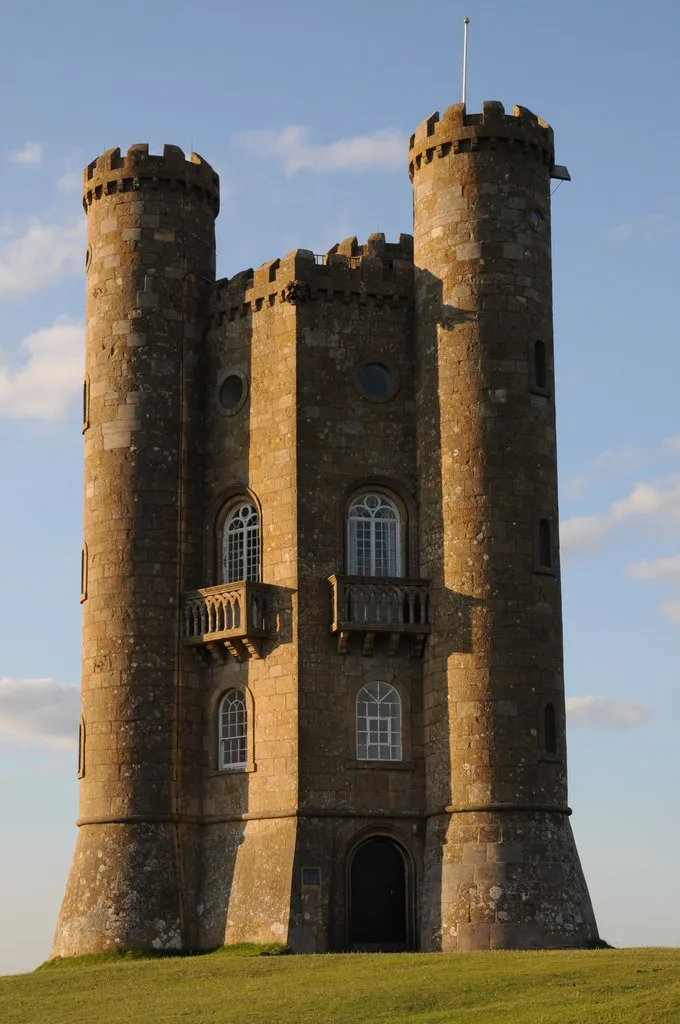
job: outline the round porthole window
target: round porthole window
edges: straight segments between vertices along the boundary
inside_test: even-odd
[[[362,365],[358,372],[358,384],[365,396],[378,401],[384,401],[392,397],[396,391],[396,375],[382,362],[370,362]]]
[[[539,230],[543,223],[544,218],[542,213],[537,209],[533,209],[529,215],[529,221],[531,225],[534,230]]]
[[[219,390],[219,399],[223,410],[230,414],[238,412],[242,407],[247,397],[247,379],[241,372],[231,372],[223,380]]]

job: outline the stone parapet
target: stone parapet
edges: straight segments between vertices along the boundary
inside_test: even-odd
[[[256,313],[286,301],[295,305],[313,300],[326,301],[397,302],[408,302],[411,296],[413,272],[413,237],[402,233],[397,243],[387,243],[382,232],[370,235],[366,245],[359,245],[355,236],[336,244],[324,254],[316,254],[310,250],[295,249],[282,258],[267,262],[255,270],[249,269],[217,282],[214,306],[216,324]]]
[[[162,155],[149,154],[149,144],[141,143],[131,146],[123,157],[120,148],[110,149],[89,164],[85,170],[83,184],[83,205],[86,212],[90,206],[104,195],[110,195],[120,192],[134,192],[146,188],[177,190],[191,193],[194,198],[207,203],[215,217],[219,210],[219,176],[200,155],[192,152],[188,160],[180,147],[165,144]]]
[[[552,128],[542,119],[523,106],[514,106],[512,115],[506,114],[502,103],[495,101],[484,101],[482,113],[467,114],[465,105],[461,103],[449,106],[441,119],[437,111],[419,125],[409,141],[409,173],[412,180],[423,164],[453,154],[481,149],[511,148],[517,146],[527,153],[532,153],[535,158],[550,166],[554,164],[554,138]]]

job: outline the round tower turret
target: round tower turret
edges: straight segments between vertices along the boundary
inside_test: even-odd
[[[147,145],[136,145],[123,157],[118,149],[110,150],[86,167],[83,204],[88,218],[86,372],[84,387],[85,491],[82,599],[83,629],[80,828],[75,856],[55,938],[54,955],[74,955],[114,948],[180,948],[190,943],[183,896],[189,870],[183,856],[191,821],[198,818],[200,793],[184,782],[194,775],[185,764],[200,747],[200,719],[180,670],[179,606],[181,592],[200,584],[200,478],[195,427],[200,408],[199,368],[208,301],[215,268],[214,220],[218,211],[219,184],[217,174],[196,153],[187,161],[181,149],[166,145],[162,156],[149,155]]]
[[[421,573],[430,578],[432,631],[424,664],[428,805],[424,931],[424,947],[462,949],[577,945],[596,937],[595,922],[568,821],[559,560],[551,285],[550,182],[554,159],[553,130],[521,106],[508,116],[500,103],[486,102],[481,114],[467,115],[462,103],[424,121],[410,141],[409,164],[414,191],[415,313],[418,360],[418,434]]]

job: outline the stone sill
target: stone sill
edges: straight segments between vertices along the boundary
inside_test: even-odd
[[[345,768],[352,770],[380,770],[415,771],[415,764],[411,761],[367,761],[352,759],[346,759]]]
[[[534,566],[534,573],[542,575],[550,576],[554,578],[557,577],[557,573],[554,568],[538,565]]]
[[[257,771],[257,766],[253,761],[244,766],[234,767],[229,767],[221,769],[212,770],[205,773],[204,777],[208,778],[212,778],[224,776],[230,776],[251,773]]]

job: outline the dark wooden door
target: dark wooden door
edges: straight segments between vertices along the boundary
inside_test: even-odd
[[[351,888],[351,948],[372,950],[399,951],[407,948],[407,894],[406,875],[404,859],[396,844],[387,838],[377,837],[366,842],[357,850],[352,861],[350,882]]]

